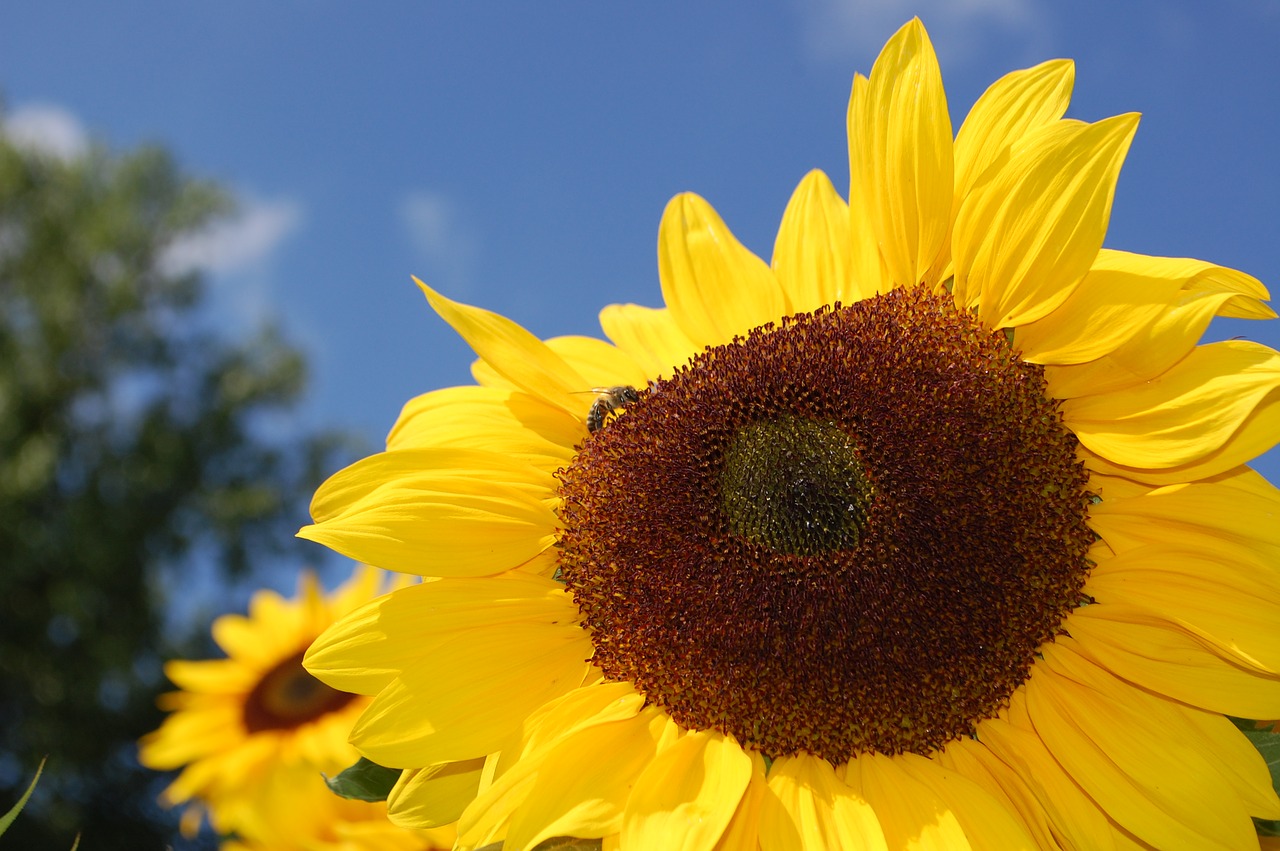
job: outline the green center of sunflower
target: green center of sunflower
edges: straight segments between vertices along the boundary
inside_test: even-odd
[[[1020,361],[1003,333],[989,331],[946,297],[906,288],[852,305],[789,318],[699,355],[593,435],[561,474],[562,518],[560,569],[594,644],[594,661],[609,679],[628,681],[687,728],[720,730],[772,757],[808,751],[837,763],[865,751],[929,753],[994,714],[1028,675],[1038,647],[1053,638],[1066,614],[1082,601],[1089,544],[1087,474],[1076,458],[1076,441],[1046,393],[1042,368]]]
[[[293,729],[344,707],[354,699],[354,695],[334,689],[318,680],[305,670],[302,664],[305,651],[300,651],[294,655],[281,661],[263,675],[246,698],[243,711],[243,721],[247,732],[251,734],[269,730],[284,730]]]
[[[837,423],[803,418],[788,414],[775,419],[750,423],[735,433],[726,449],[720,477],[720,506],[732,532],[781,552],[805,556],[855,547],[866,524],[866,511],[872,494],[853,442]]]

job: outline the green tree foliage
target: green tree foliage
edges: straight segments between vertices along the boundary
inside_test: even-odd
[[[99,148],[79,159],[63,160],[14,146],[0,136],[0,804],[17,799],[42,755],[50,758],[37,794],[3,839],[0,848],[67,849],[78,831],[85,849],[162,849],[172,840],[154,808],[157,780],[136,764],[134,741],[161,721],[153,698],[167,686],[159,672],[161,658],[177,649],[158,587],[182,591],[193,563],[214,564],[222,577],[245,576],[294,544],[292,534],[304,520],[306,500],[341,444],[331,432],[277,437],[305,384],[304,358],[270,329],[245,334],[212,328],[199,275],[172,270],[165,251],[232,210],[228,198],[214,186],[185,177],[159,149],[113,154]],[[262,425],[276,421],[276,439]]]

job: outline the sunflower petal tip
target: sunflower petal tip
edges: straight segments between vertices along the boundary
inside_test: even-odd
[[[416,275],[411,275],[411,279],[429,300],[433,294],[436,294],[433,288],[432,288]]]
[[[1108,120],[1113,122],[1121,128],[1131,137],[1136,131],[1142,117],[1142,113],[1135,111],[1131,111],[1117,115]]]
[[[448,299],[421,279],[415,275],[410,277],[421,291],[434,310],[439,313],[441,303],[451,303],[451,300]]]

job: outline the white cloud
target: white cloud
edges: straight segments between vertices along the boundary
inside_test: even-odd
[[[162,270],[172,275],[196,271],[208,274],[214,313],[230,322],[254,326],[273,318],[276,307],[272,292],[272,259],[280,247],[299,227],[303,218],[302,206],[293,200],[265,200],[249,195],[241,195],[237,212],[228,218],[217,220],[204,229],[179,239],[166,250],[160,262]]]
[[[428,267],[420,277],[428,277],[457,293],[465,292],[468,288],[472,264],[478,248],[478,239],[460,221],[455,205],[447,196],[437,192],[417,191],[411,193],[402,200],[399,211],[400,217],[414,248]]]
[[[82,124],[71,112],[59,106],[46,103],[31,103],[20,107],[3,117],[3,133],[10,141],[19,146],[43,152],[63,160],[75,159],[83,155],[88,150],[88,136]]]
[[[229,218],[216,221],[205,229],[182,238],[168,248],[162,261],[167,272],[180,273],[199,270],[212,274],[229,274],[242,272],[261,266],[299,225],[303,216],[300,205],[290,200],[264,200],[249,198],[242,199],[238,213]]]
[[[239,193],[237,209],[228,217],[217,219],[201,230],[184,236],[166,248],[159,261],[159,269],[165,274],[207,273],[215,312],[228,313],[237,320],[256,322],[271,316],[271,260],[282,244],[302,225],[303,207],[290,199],[263,199],[248,193]],[[83,156],[89,149],[89,137],[82,124],[71,112],[54,104],[33,102],[0,117],[0,133],[17,145],[65,160]],[[13,237],[0,231],[0,252]]]
[[[979,51],[993,28],[1007,35],[1040,36],[1043,25],[1035,0],[796,0],[802,16],[803,35],[810,54],[818,60],[846,61],[851,59],[864,60],[868,53],[874,57],[889,37],[903,24],[914,16],[919,16],[928,28],[939,53],[953,61],[963,58],[962,53]]]

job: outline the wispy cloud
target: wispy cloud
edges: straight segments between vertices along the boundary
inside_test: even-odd
[[[236,215],[215,222],[206,228],[176,241],[166,252],[163,261],[166,271],[176,273],[198,270],[213,274],[244,272],[262,265],[300,224],[302,219],[301,205],[291,200],[264,200],[245,196]]]
[[[238,322],[257,324],[271,317],[274,311],[271,292],[272,260],[280,248],[302,225],[303,207],[291,199],[265,199],[248,192],[238,192],[236,210],[229,216],[217,219],[203,229],[184,236],[168,246],[159,259],[159,270],[166,274],[203,273],[210,277],[209,291],[215,313]],[[0,116],[0,133],[17,145],[65,160],[81,157],[89,150],[89,135],[80,120],[70,111],[52,103],[32,102]]]
[[[923,20],[944,59],[962,60],[965,54],[979,51],[992,33],[1041,37],[1044,23],[1036,0],[796,0],[802,19],[802,31],[806,47],[812,57],[824,61],[865,60],[868,52],[873,58],[890,35],[914,15]]]
[[[426,191],[415,191],[406,196],[400,204],[399,214],[412,245],[419,256],[428,266],[419,276],[431,277],[434,283],[442,284],[455,293],[465,293],[470,287],[472,266],[478,250],[478,240],[474,233],[463,224],[453,201],[442,193]]]
[[[1,118],[3,134],[15,144],[28,149],[35,150],[66,160],[78,158],[87,152],[89,142],[87,132],[77,117],[64,108],[53,104],[36,102],[21,106]]]
[[[162,268],[166,273],[181,273],[197,270],[213,274],[245,272],[261,265],[300,224],[302,216],[301,205],[289,200],[264,200],[244,193],[234,216],[218,220],[205,229],[182,238],[168,248],[161,260]],[[15,144],[65,159],[74,159],[88,151],[89,136],[80,120],[66,108],[46,103],[25,104],[0,118],[0,132]]]
[[[286,199],[267,200],[243,193],[239,199],[239,209],[233,216],[216,221],[204,229],[179,239],[168,248],[161,259],[161,269],[172,274],[198,271],[210,275],[210,290],[215,310],[234,322],[256,325],[273,317],[276,309],[271,291],[271,264],[279,249],[299,228],[303,219],[303,208],[298,202]]]

